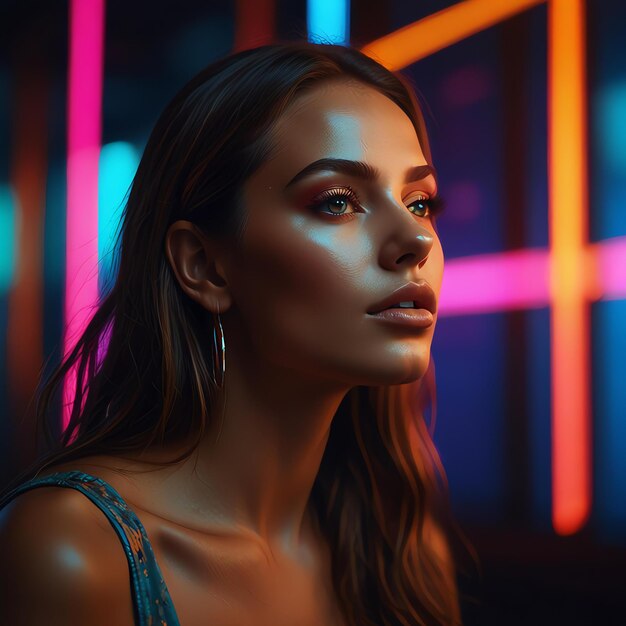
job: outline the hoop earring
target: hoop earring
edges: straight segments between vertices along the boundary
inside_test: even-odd
[[[214,319],[213,335],[214,365],[213,381],[218,388],[222,388],[224,383],[225,371],[225,353],[226,351],[224,334],[219,313],[219,307],[218,305],[217,320],[219,327],[219,341],[218,338],[217,326]],[[218,369],[220,372],[219,381],[217,380],[215,375]],[[218,342],[221,347],[221,359],[219,353]]]

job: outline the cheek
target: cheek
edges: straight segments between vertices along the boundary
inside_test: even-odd
[[[274,335],[296,338],[304,333],[313,336],[332,332],[332,328],[351,323],[352,314],[363,308],[363,294],[358,280],[364,275],[371,256],[371,250],[361,233],[357,238],[355,228],[351,238],[349,225],[325,224],[311,229],[310,220],[294,218],[282,224],[273,223],[271,229],[250,229],[247,234],[238,279],[238,301],[252,332],[270,332]]]

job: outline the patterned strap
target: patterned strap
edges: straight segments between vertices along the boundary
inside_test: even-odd
[[[145,530],[140,521],[113,487],[101,479],[80,471],[71,471],[57,473],[27,481],[10,491],[0,502],[1,510],[11,499],[29,489],[44,486],[56,486],[76,489],[84,494],[101,509],[117,533],[123,544],[131,575],[135,621],[138,626],[180,626],[176,612]]]

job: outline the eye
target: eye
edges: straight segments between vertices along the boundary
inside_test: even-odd
[[[360,201],[355,191],[349,186],[326,190],[319,194],[307,208],[331,216],[336,219],[352,219],[358,211],[354,211],[346,212],[347,205],[351,204],[360,208]],[[415,215],[419,217],[430,218],[434,218],[443,211],[445,207],[445,203],[442,197],[438,195],[429,197],[421,193],[417,199],[410,203],[408,207],[416,206],[416,210],[408,209]],[[423,215],[419,213],[424,211],[428,212]]]
[[[410,207],[414,205],[416,206],[417,211],[423,211],[428,210],[428,215],[423,215],[419,214],[415,211],[411,210],[411,212],[421,217],[428,217],[432,218],[440,214],[445,208],[445,203],[441,196],[436,195],[430,198],[422,194],[419,197],[408,205]]]
[[[338,218],[352,218],[357,211],[345,212],[346,205],[351,204],[360,207],[360,203],[358,197],[352,188],[348,187],[339,188],[326,190],[316,197],[313,201],[307,208]],[[324,211],[325,208],[331,210]]]

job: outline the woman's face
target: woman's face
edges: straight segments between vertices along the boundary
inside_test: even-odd
[[[308,380],[333,381],[345,386],[399,384],[421,377],[428,366],[435,323],[421,328],[390,324],[366,313],[372,306],[406,283],[427,281],[439,299],[444,259],[441,244],[429,213],[415,201],[436,194],[436,181],[431,173],[421,180],[405,182],[406,173],[427,162],[410,119],[395,103],[371,87],[344,80],[332,80],[303,95],[276,121],[273,156],[248,179],[243,190],[247,224],[242,244],[227,266],[227,277],[233,300],[223,319],[230,315],[247,340],[251,356],[306,374]],[[287,185],[303,168],[323,157],[365,162],[379,171],[380,178],[371,181],[336,171],[317,171]],[[341,197],[323,198],[334,189]],[[358,196],[358,203],[350,197],[349,188]],[[225,323],[226,343],[229,339]]]

